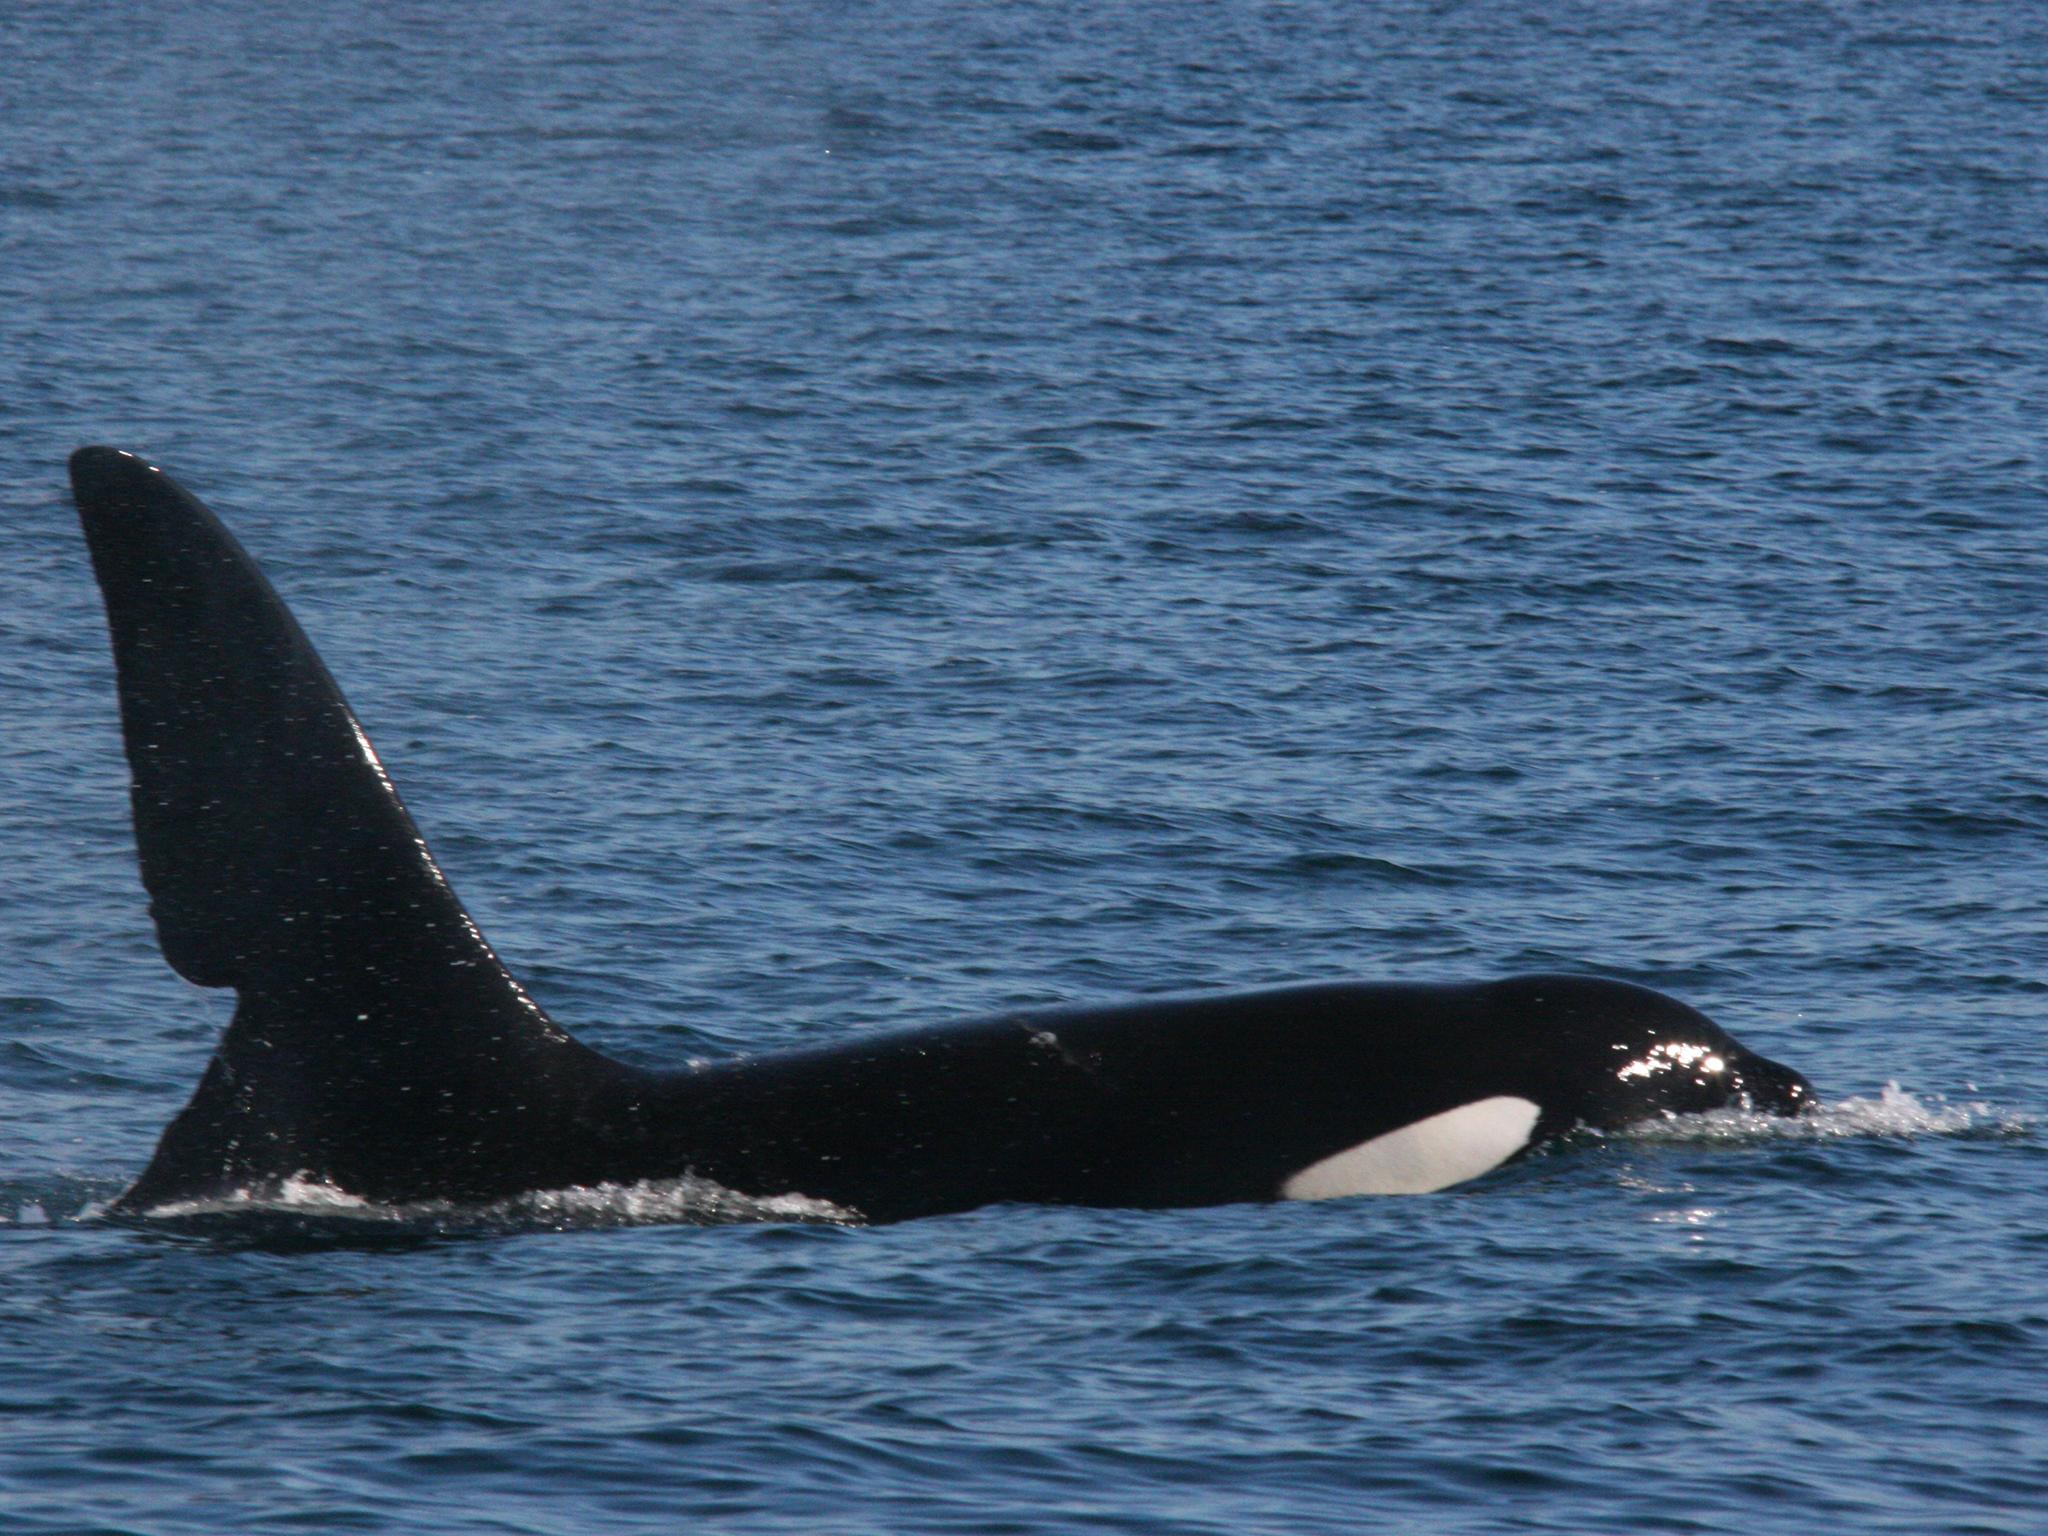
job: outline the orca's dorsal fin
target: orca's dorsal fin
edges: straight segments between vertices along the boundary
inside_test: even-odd
[[[341,969],[353,970],[370,947],[386,964],[431,959],[485,970],[501,988],[518,989],[460,906],[333,679],[294,619],[239,543],[204,505],[154,466],[121,451],[88,446],[71,459],[73,486],[111,628],[142,873],[165,956],[178,973],[203,986],[265,989]]]
[[[127,1205],[255,1178],[313,1172],[372,1195],[403,1195],[406,1165],[428,1141],[459,1162],[487,1153],[475,1140],[510,1094],[528,1095],[570,1061],[602,1061],[556,1026],[513,979],[457,900],[332,677],[269,582],[215,515],[160,470],[121,450],[87,446],[71,457],[72,484],[111,627],[142,874],[164,955],[179,973],[202,986],[236,988],[241,1005],[196,1098],[172,1129]],[[411,1130],[402,1124],[394,1094],[410,1100]]]

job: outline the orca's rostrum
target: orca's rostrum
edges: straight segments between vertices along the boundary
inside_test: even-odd
[[[377,1205],[499,1201],[533,1192],[693,1177],[751,1197],[801,1196],[881,1221],[1010,1201],[1158,1207],[1431,1190],[1474,1177],[1564,1133],[1736,1105],[1795,1115],[1815,1102],[1804,1078],[1745,1049],[1696,1010],[1656,992],[1619,981],[1549,974],[1478,983],[1342,983],[1003,1015],[662,1072],[621,1064],[576,1041],[525,994],[456,899],[326,667],[255,564],[209,510],[161,471],[124,451],[89,446],[71,458],[73,488],[109,616],[143,879],[165,958],[185,978],[238,993],[235,1014],[196,1091],[114,1213],[129,1216],[312,1180]]]

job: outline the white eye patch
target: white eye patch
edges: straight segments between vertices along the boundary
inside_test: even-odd
[[[1527,1145],[1541,1112],[1537,1104],[1517,1096],[1499,1096],[1469,1103],[1400,1128],[1323,1159],[1287,1178],[1279,1192],[1284,1199],[1315,1200],[1365,1194],[1414,1194],[1440,1190],[1492,1170]]]

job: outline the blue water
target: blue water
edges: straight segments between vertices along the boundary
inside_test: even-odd
[[[830,4],[504,4],[482,7],[113,4],[0,8],[0,1403],[0,1527],[11,1533],[1055,1532],[2041,1532],[2048,1498],[2048,1075],[2040,1045],[2048,997],[2048,18],[2024,4]],[[1302,979],[1591,970],[1669,989],[1815,1080],[1832,1107],[1800,1128],[1713,1125],[1591,1143],[1438,1196],[1165,1213],[1004,1208],[880,1229],[675,1223],[372,1247],[175,1241],[93,1223],[191,1089],[228,1006],[162,966],[134,872],[105,633],[62,482],[63,455],[87,440],[133,448],[178,473],[238,528],[325,651],[470,909],[546,1007],[599,1047],[647,1063],[804,1042],[1019,1005]]]

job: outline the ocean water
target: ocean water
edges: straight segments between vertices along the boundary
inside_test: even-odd
[[[1960,4],[734,4],[277,7],[225,2],[0,8],[0,1528],[9,1532],[994,1533],[2037,1532],[2047,1528],[2048,1014],[2048,21],[2037,7]],[[1436,1196],[1162,1212],[1006,1207],[877,1229],[794,1221],[669,1189],[535,1201],[490,1235],[162,1236],[95,1222],[193,1086],[228,1007],[161,964],[134,867],[105,632],[63,482],[63,456],[89,440],[131,448],[176,472],[235,526],[323,648],[470,910],[545,1006],[596,1046],[645,1063],[772,1048],[1009,1007],[1301,979],[1586,970],[1668,989],[1815,1080],[1829,1107],[1796,1126],[1703,1120],[1585,1142]]]

